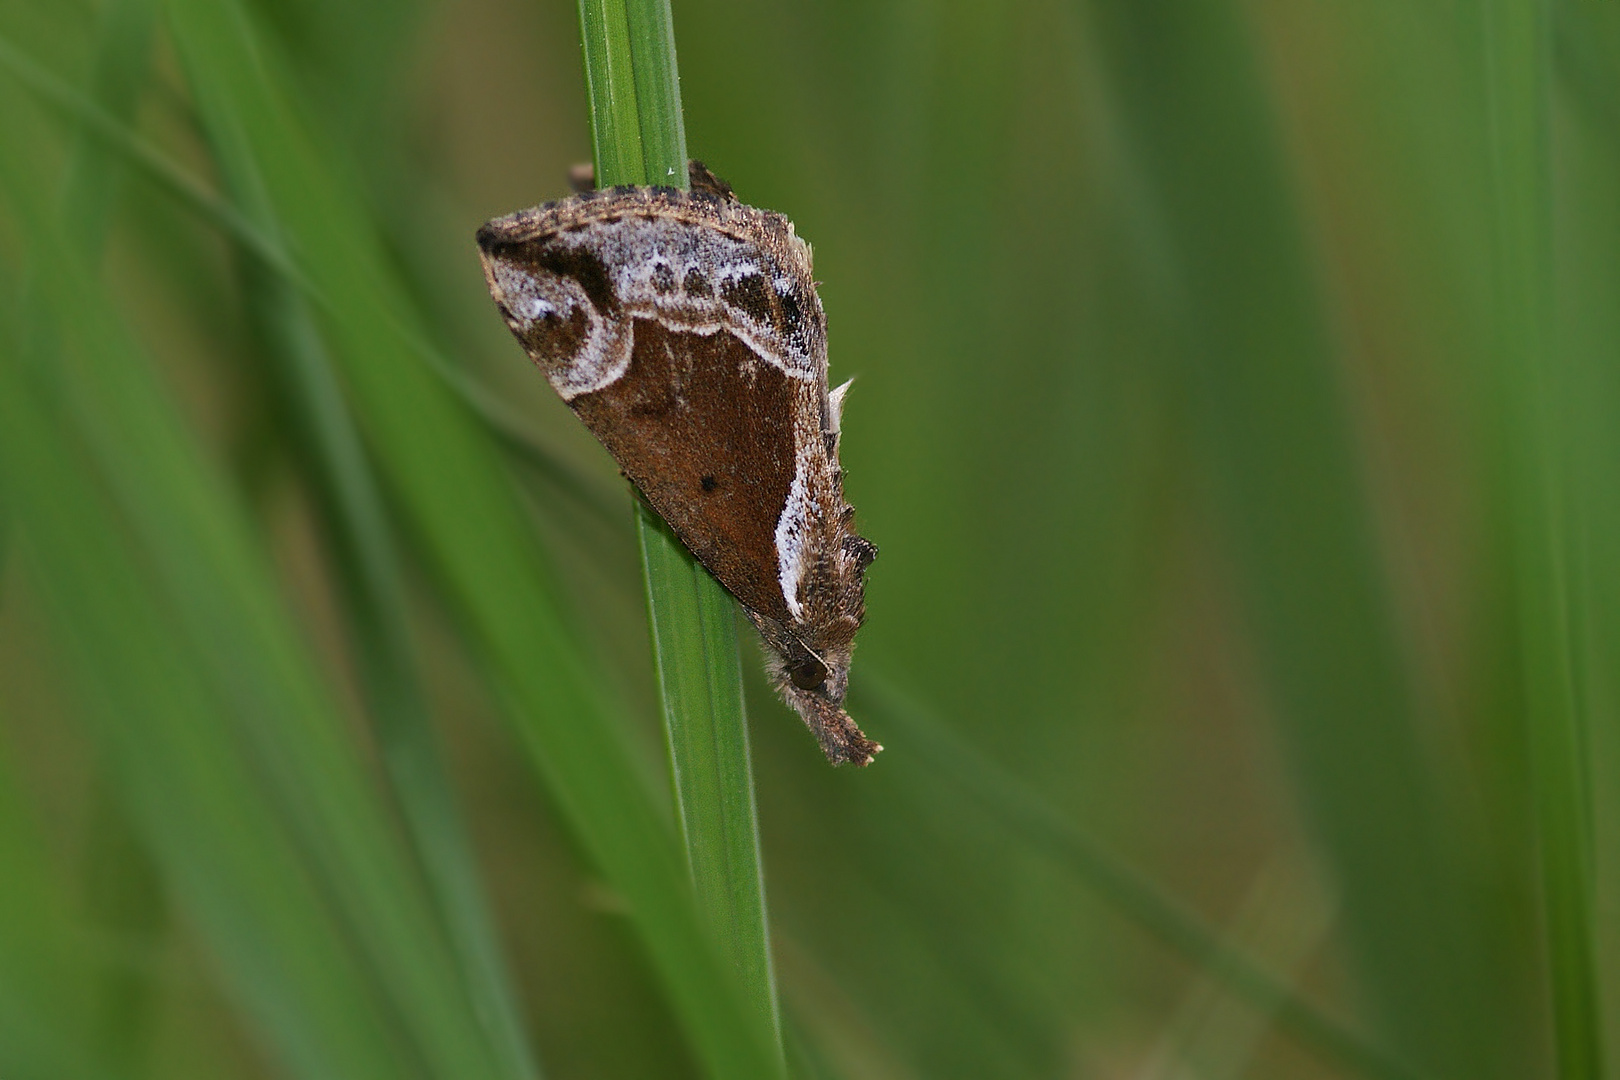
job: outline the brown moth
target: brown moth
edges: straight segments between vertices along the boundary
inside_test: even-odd
[[[511,331],[558,392],[687,547],[739,602],[768,645],[771,681],[804,720],[831,762],[867,765],[880,749],[843,710],[854,637],[864,618],[863,577],[877,549],[853,530],[853,509],[844,500],[838,454],[840,414],[848,383],[829,391],[824,316],[812,275],[810,249],[784,216],[743,205],[726,184],[692,161],[689,193],[668,187],[624,187],[587,192],[489,222],[477,233],[488,287]]]

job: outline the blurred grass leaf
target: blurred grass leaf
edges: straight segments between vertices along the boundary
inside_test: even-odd
[[[1571,502],[1571,358],[1554,322],[1550,131],[1551,4],[1497,1],[1483,5],[1481,43],[1490,122],[1493,205],[1494,339],[1496,343],[1506,468],[1503,487],[1512,518],[1510,542],[1517,593],[1520,661],[1525,692],[1524,717],[1540,864],[1558,1075],[1576,1080],[1605,1076],[1596,966],[1591,786],[1587,773],[1590,752],[1582,710],[1584,650],[1575,645],[1583,626],[1582,552],[1575,538],[1585,529],[1581,514]]]
[[[4,177],[14,212],[33,227],[41,294],[55,309],[57,328],[76,330],[60,351],[5,364],[5,489],[17,510],[22,542],[56,623],[57,636],[75,663],[98,676],[78,686],[87,716],[166,875],[224,963],[230,981],[292,1067],[308,1074],[409,1075],[407,1045],[387,1037],[386,1004],[369,980],[387,971],[391,984],[427,988],[440,1018],[418,1030],[422,1050],[484,1068],[488,1063],[455,1032],[458,1009],[440,994],[455,984],[433,970],[436,960],[393,841],[367,793],[351,751],[334,743],[336,715],[266,587],[263,557],[248,540],[244,523],[176,422],[71,246],[53,239],[49,215],[14,167]],[[346,939],[351,931],[371,949],[372,972]],[[249,639],[224,652],[207,646],[240,635]],[[326,896],[313,887],[312,868],[331,885]],[[127,529],[140,539],[136,546],[119,543]],[[216,722],[222,714],[240,721],[232,728]]]
[[[1454,813],[1455,796],[1425,764],[1412,671],[1402,650],[1388,583],[1369,528],[1368,498],[1337,368],[1339,362],[1293,205],[1255,55],[1237,8],[1219,0],[1187,0],[1170,19],[1106,0],[1091,5],[1142,171],[1175,261],[1177,311],[1193,423],[1209,470],[1209,495],[1227,534],[1308,815],[1336,869],[1342,916],[1366,990],[1397,1050],[1437,1076],[1511,1076],[1517,1069],[1477,1035],[1505,1031],[1521,1020],[1495,990],[1506,973],[1494,968],[1491,944],[1502,932],[1473,897],[1477,888],[1457,852],[1475,824]]]
[[[1611,6],[1576,0],[1467,6],[1057,3],[1019,7],[771,0],[748,9],[682,0],[682,93],[695,154],[814,239],[837,373],[860,375],[842,450],[863,525],[882,545],[859,665],[948,700],[863,776],[825,769],[768,693],[748,737],[758,801],[793,1070],[823,1076],[1146,1075],[1185,1030],[1182,1003],[1225,986],[1254,1026],[1212,1034],[1213,1055],[1253,1076],[1421,1075],[1449,1078],[1601,1073],[1615,1021],[1614,859],[1620,512],[1616,512],[1620,37]],[[531,1036],[550,1076],[766,1074],[777,1061],[759,1006],[715,948],[658,772],[649,672],[620,483],[517,354],[482,295],[470,234],[480,220],[554,195],[587,139],[573,4],[97,0],[0,9],[0,864],[0,1074],[31,1077],[523,1075]],[[1336,921],[1289,986],[1219,940],[1262,870],[1277,865],[1332,889]],[[606,125],[635,132],[643,171],[685,158],[652,100],[674,101],[670,22],[624,24],[631,59]],[[1121,932],[1092,896],[1177,946]],[[762,917],[742,953],[764,960]],[[721,623],[730,601],[692,592]]]
[[[696,920],[669,838],[615,738],[613,726],[538,571],[527,530],[489,440],[445,393],[425,365],[399,362],[413,352],[408,305],[367,235],[365,213],[340,179],[320,167],[307,130],[299,127],[266,59],[267,45],[248,38],[242,18],[226,8],[177,0],[175,33],[212,141],[231,184],[267,208],[305,262],[311,279],[342,315],[329,321],[337,362],[359,424],[452,606],[459,611],[532,750],[541,775],[587,849],[625,899],[698,1052],[718,1075],[758,1075],[761,1050],[735,990],[716,963]]]

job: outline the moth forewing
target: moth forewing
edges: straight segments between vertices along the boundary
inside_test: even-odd
[[[800,714],[832,762],[866,765],[879,749],[842,710],[855,632],[864,618],[863,576],[877,549],[853,531],[853,511],[844,500],[837,451],[845,384],[829,392],[824,316],[811,272],[809,249],[785,217],[739,203],[727,185],[693,162],[690,193],[662,187],[625,187],[589,192],[491,221],[478,234],[486,280],[507,324],[537,366],[686,546],[740,602],[769,647],[768,673],[784,699]]]

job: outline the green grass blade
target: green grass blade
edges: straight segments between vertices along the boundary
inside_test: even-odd
[[[687,185],[684,122],[681,107],[669,0],[580,0],[580,19],[583,38],[586,81],[598,186],[657,183],[683,188]]]
[[[131,123],[142,98],[149,71],[158,8],[156,0],[118,0],[102,8],[96,30],[90,97],[122,126]],[[77,132],[63,182],[62,205],[67,216],[65,224],[72,234],[99,250],[116,204],[116,190],[123,177],[121,165],[92,132]]]
[[[186,815],[230,826],[230,814],[201,802],[201,792],[230,791],[262,824],[262,847],[288,842],[307,865],[289,872],[290,879],[314,878],[336,911],[335,923],[358,944],[362,1000],[321,1019],[328,1028],[346,1012],[356,1014],[356,1044],[363,1046],[368,1009],[386,1026],[403,1021],[411,1034],[382,1061],[350,1061],[365,1076],[413,1068],[416,1054],[436,1073],[502,1075],[491,1063],[411,868],[344,732],[344,722],[274,597],[265,559],[181,421],[112,317],[113,305],[79,262],[79,246],[57,236],[27,206],[23,177],[13,174],[10,185],[18,219],[31,223],[27,236],[57,337],[73,337],[63,357],[40,357],[31,366],[40,385],[63,379],[61,410],[43,406],[54,398],[17,379],[16,396],[43,417],[62,410],[62,429],[47,428],[43,439],[73,431],[84,444],[34,455],[84,465],[108,486],[127,525],[91,526],[100,543],[109,544],[126,535],[150,563],[149,581],[134,582],[127,621],[111,620],[106,625],[140,626],[141,646],[158,653],[184,641],[204,654],[187,665],[162,655],[137,666],[148,682],[182,667],[201,676],[188,701],[167,705],[168,722],[186,724],[191,742],[214,738],[216,755],[228,755],[232,739],[251,757],[254,780],[237,779],[233,788],[175,786],[157,797],[165,828]],[[344,1039],[314,1036],[279,1003],[273,1016],[259,1015],[288,1057],[316,1070]],[[119,738],[129,723],[150,723],[141,711],[165,704],[163,688],[129,689],[122,709],[110,704],[113,678],[95,688],[89,710],[110,706]],[[67,561],[82,548],[46,543],[36,536],[34,550],[58,580],[100,581],[99,576]],[[211,907],[223,892],[246,887],[221,866],[222,882],[197,885],[187,895],[194,906]],[[336,967],[349,944],[305,942],[292,947],[308,968],[330,955]],[[163,756],[117,744],[106,756],[120,765],[130,756],[152,770],[164,765]],[[42,529],[64,517],[45,489],[29,509]],[[242,977],[251,1000],[292,975]],[[94,614],[67,602],[70,635],[80,639]],[[115,551],[91,563],[113,573],[129,556]],[[219,845],[218,839],[185,848],[183,857],[199,858]],[[243,944],[222,930],[214,948],[226,953]],[[221,779],[243,770],[241,763],[214,763]],[[56,485],[65,504],[79,476]],[[172,616],[135,613],[144,607],[172,607]],[[262,823],[270,807],[286,824]],[[269,868],[282,853],[260,852]],[[81,516],[98,513],[93,499]]]
[[[117,1053],[119,1046],[101,1037],[91,987],[108,981],[98,968],[108,967],[71,920],[75,906],[51,866],[35,822],[19,797],[21,789],[7,746],[0,744],[0,851],[5,852],[6,887],[0,890],[0,1074],[24,1080],[68,1076],[110,1080],[138,1075]],[[0,711],[0,732],[14,719]]]
[[[1572,592],[1582,565],[1574,540],[1581,533],[1569,495],[1569,429],[1571,372],[1553,328],[1553,270],[1549,111],[1550,11],[1537,0],[1492,0],[1481,9],[1495,218],[1494,252],[1496,332],[1508,475],[1504,484],[1511,517],[1525,713],[1558,1071],[1566,1080],[1595,1080],[1605,1074],[1596,962],[1591,786],[1585,767],[1591,753],[1582,712],[1574,628],[1577,596],[1586,594],[1589,578]]]
[[[1261,1012],[1274,1015],[1279,1027],[1326,1059],[1338,1062],[1365,1076],[1397,1080],[1413,1080],[1423,1074],[1336,1017],[1329,1014],[1253,960],[1183,904],[1117,860],[983,753],[974,750],[892,685],[868,672],[861,700],[907,737],[906,744],[917,757],[915,785],[942,783],[976,802],[1008,835],[1058,861],[1126,919],[1182,955]]]
[[[270,375],[300,437],[291,442],[297,466],[313,494],[347,622],[351,646],[393,795],[478,1016],[508,1075],[524,1079],[538,1074],[521,1027],[494,927],[416,671],[421,665],[406,634],[408,615],[401,557],[375,476],[307,297],[293,280],[258,262],[256,244],[244,247],[242,294]],[[214,143],[238,204],[258,235],[276,237],[280,227],[253,156],[229,139]]]
[[[84,880],[89,912],[98,933],[116,945],[100,963],[93,1027],[89,1031],[106,1060],[115,1061],[133,1075],[154,1075],[150,1059],[162,1002],[146,972],[129,961],[129,957],[155,955],[174,930],[168,889],[146,839],[127,814],[111,770],[104,770],[96,795]]]
[[[156,998],[151,982],[121,959],[124,954],[153,951],[169,929],[166,888],[146,843],[128,817],[106,771],[106,785],[97,788],[84,875],[91,917],[107,939],[118,943],[118,953],[103,964],[92,1033],[106,1060],[120,1062],[131,1074],[141,1075],[150,1049]],[[101,9],[97,22],[89,87],[95,103],[120,125],[130,125],[145,94],[158,15],[156,0],[118,0]],[[62,182],[61,227],[92,265],[99,263],[127,166],[96,134],[81,129],[74,136]],[[46,309],[25,295],[22,308],[32,316]]]
[[[105,151],[150,182],[296,288],[327,317],[335,313],[332,299],[307,278],[281,240],[267,233],[230,202],[211,191],[194,174],[146,142],[118,118],[29,59],[17,46],[0,37],[0,69],[5,69],[43,102],[71,122],[82,126],[82,133],[99,141]],[[409,345],[494,433],[513,456],[603,524],[618,521],[617,504],[608,498],[613,492],[585,481],[576,470],[543,449],[511,408],[453,366],[420,335],[415,335]]]
[[[299,468],[311,488],[346,615],[352,650],[394,797],[450,940],[470,996],[508,1075],[520,1078],[537,1076],[517,1015],[517,1008],[499,952],[498,935],[478,882],[478,868],[468,843],[416,671],[421,666],[406,636],[407,610],[399,554],[371,468],[304,296],[278,275],[250,266],[243,289],[250,318],[257,322],[270,370],[302,436],[293,445]]]
[[[422,358],[411,306],[372,230],[361,200],[318,150],[314,126],[296,116],[271,44],[250,35],[247,17],[236,4],[173,0],[177,42],[210,136],[216,144],[237,146],[221,160],[252,159],[278,223],[315,288],[330,304],[324,325],[356,420],[423,558],[464,627],[463,636],[530,750],[535,766],[583,847],[623,898],[673,1006],[705,1069],[716,1076],[768,1076],[774,1068],[769,1038],[720,964],[697,919],[677,850],[617,734],[604,693],[559,609],[520,506],[489,434],[477,425]]]
[[[116,770],[124,803],[229,984],[277,1056],[298,1076],[396,1077],[416,1072],[379,996],[315,882],[319,877],[280,818],[284,807],[265,793],[265,772],[288,768],[287,754],[267,745],[293,717],[331,715],[287,658],[291,634],[278,625],[238,529],[211,484],[194,473],[201,454],[174,446],[183,425],[155,400],[143,357],[130,347],[94,280],[76,267],[77,252],[49,239],[48,216],[11,169],[3,177],[18,220],[34,222],[34,250],[53,253],[40,267],[41,297],[50,304],[62,349],[32,358],[55,377],[29,378],[12,351],[0,369],[0,475],[19,528],[19,548],[48,611],[65,661],[93,675],[73,687],[101,757]],[[300,788],[342,790],[344,764],[315,742]],[[216,646],[234,622],[198,610],[199,591],[236,610],[237,630],[258,637],[257,648],[236,652]],[[267,728],[252,750],[220,717],[236,714]],[[334,886],[352,906],[377,899],[340,873]],[[370,814],[320,822],[339,836],[367,825]],[[384,926],[395,920],[384,909],[366,913]],[[176,563],[189,583],[174,591]],[[360,858],[354,874],[366,874],[371,857]],[[257,702],[241,709],[243,691]]]
[[[625,14],[632,57],[632,72],[635,85],[635,105],[644,166],[643,183],[657,183],[684,189],[687,185],[687,150],[670,0],[625,0]],[[595,111],[595,97],[591,98],[593,115]]]
[[[737,640],[735,604],[656,515],[638,503],[636,510],[656,660],[682,835],[699,903],[749,999],[780,1039],[780,1019],[769,944],[769,933]]]
[[[83,99],[89,112],[113,127],[128,127],[142,98],[155,24],[156,9],[153,0],[123,0],[107,5],[97,18],[89,88],[92,99],[69,89],[69,96]],[[125,169],[117,153],[110,153],[86,116],[72,138],[59,196],[64,231],[83,247],[90,262],[99,261]],[[0,62],[7,63],[27,80],[60,89],[61,83],[5,42],[0,40]],[[34,281],[25,281],[18,302],[27,342],[43,329],[37,316],[42,308],[33,292]]]
[[[606,187],[614,183],[644,183],[648,170],[641,134],[626,0],[579,0],[587,96],[592,105],[590,113],[597,185]]]
[[[637,521],[676,801],[698,903],[756,1013],[771,1032],[780,1059],[781,1029],[773,972],[733,601],[665,525],[638,504]],[[580,8],[598,184],[657,183],[686,188],[686,150],[669,0],[581,0]]]
[[[80,137],[94,137],[113,155],[242,246],[307,290],[313,291],[282,246],[244,217],[235,207],[212,192],[184,168],[149,145],[118,118],[32,60],[20,47],[0,36],[0,65],[44,102],[80,128]]]
[[[1433,767],[1423,739],[1427,722],[1375,536],[1356,429],[1346,403],[1338,352],[1315,280],[1312,255],[1298,217],[1247,16],[1228,0],[1184,0],[1155,12],[1120,0],[1093,0],[1093,12],[1125,122],[1170,255],[1184,381],[1212,503],[1234,563],[1307,819],[1331,861],[1349,954],[1377,1020],[1398,1053],[1439,1076],[1503,1077],[1515,1071],[1504,1045],[1524,1045],[1510,980],[1501,962],[1502,928],[1479,898],[1486,883],[1464,854],[1483,843],[1482,824],[1461,812],[1456,779]]]

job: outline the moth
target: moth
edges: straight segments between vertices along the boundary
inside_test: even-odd
[[[831,763],[865,766],[880,749],[843,710],[855,634],[864,620],[864,576],[878,549],[854,530],[854,510],[845,500],[838,454],[841,413],[849,382],[829,390],[825,319],[812,274],[810,248],[784,216],[742,204],[726,183],[693,161],[689,188],[623,186],[577,195],[490,221],[476,234],[489,290],[509,328],[551,385],[608,451],[643,498],[741,605],[767,646],[770,681],[807,724]]]

